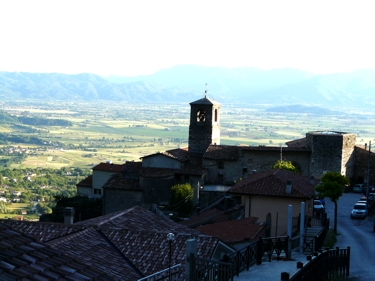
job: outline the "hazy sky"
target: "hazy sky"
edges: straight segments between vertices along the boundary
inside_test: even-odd
[[[5,0],[0,2],[0,71],[80,73],[85,72],[107,75],[113,74],[132,76],[152,73],[161,69],[183,64],[192,64],[208,66],[242,67],[249,66],[265,69],[288,67],[298,68],[316,73],[344,72],[360,68],[375,68],[375,1],[326,1],[253,0],[240,1],[230,0],[199,1],[130,0],[111,1],[55,0],[40,1],[36,0]]]

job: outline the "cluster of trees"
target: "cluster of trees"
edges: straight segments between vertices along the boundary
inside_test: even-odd
[[[43,140],[39,139],[38,137],[32,136],[15,134],[5,133],[0,133],[0,144],[7,144],[11,142],[16,143],[34,144],[41,145],[43,144]]]
[[[22,116],[18,117],[18,119],[19,122],[27,125],[40,126],[61,126],[68,127],[66,126],[71,126],[74,124],[70,121],[61,119],[48,119],[37,117],[31,117]]]

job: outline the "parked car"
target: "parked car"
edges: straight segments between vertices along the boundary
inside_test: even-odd
[[[359,193],[363,192],[363,190],[365,187],[365,185],[363,184],[356,184],[353,186],[353,190],[351,190],[355,193]]]
[[[324,206],[322,202],[318,199],[314,200],[313,210],[315,214],[322,214],[320,213],[324,212]]]
[[[353,206],[350,217],[353,219],[354,218],[363,218],[363,219],[367,217],[368,213],[367,208],[365,203],[357,203]]]

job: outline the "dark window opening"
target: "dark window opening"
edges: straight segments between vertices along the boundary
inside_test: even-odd
[[[94,194],[101,195],[101,189],[94,189]]]
[[[224,162],[218,162],[218,169],[224,169]]]
[[[216,123],[218,119],[218,113],[216,108],[215,110],[215,117],[214,118],[216,119],[214,119]]]
[[[205,111],[203,109],[199,109],[197,113],[197,122],[205,122]]]
[[[219,185],[223,185],[224,183],[224,175],[220,174],[218,176],[218,183]]]

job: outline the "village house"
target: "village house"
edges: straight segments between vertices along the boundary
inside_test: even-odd
[[[242,180],[252,177],[256,174],[271,170],[272,166],[279,160],[291,161],[299,170],[304,177],[308,178],[312,177],[317,180],[327,171],[334,171],[346,176],[354,183],[365,181],[368,149],[356,145],[356,135],[344,132],[319,131],[306,133],[306,137],[286,143],[286,147],[270,146],[224,145],[220,144],[220,113],[221,105],[206,96],[191,103],[188,147],[184,148],[178,148],[145,156],[136,162],[128,162],[124,164],[100,163],[93,168],[93,174],[76,185],[79,194],[91,197],[103,198],[103,215],[122,210],[138,205],[150,209],[154,206],[168,205],[172,186],[181,183],[188,183],[194,188],[194,204],[203,203],[205,197],[199,198],[200,190],[199,186],[204,187],[205,196],[209,193],[216,194],[205,198],[212,198],[218,195],[225,196],[225,191]],[[307,201],[310,195],[306,193],[306,197],[297,200]],[[375,175],[372,171],[370,175],[371,181],[375,179]],[[284,200],[279,195],[275,200]],[[375,160],[375,154],[371,152],[371,157]],[[299,188],[294,182],[292,188]],[[210,192],[206,187],[211,186]]]

